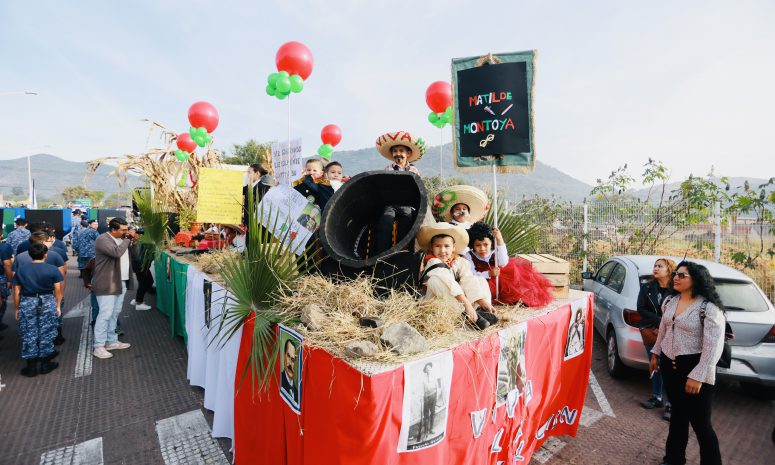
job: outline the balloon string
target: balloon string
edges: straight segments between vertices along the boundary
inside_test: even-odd
[[[440,171],[439,178],[440,176],[440,181],[443,180],[443,132],[443,128],[440,128]]]

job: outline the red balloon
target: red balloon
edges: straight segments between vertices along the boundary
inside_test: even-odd
[[[197,128],[204,127],[208,133],[212,133],[217,128],[219,121],[219,116],[217,111],[214,106],[209,103],[204,101],[194,103],[189,109],[188,118],[192,127]]]
[[[446,108],[452,105],[452,88],[450,83],[443,81],[437,81],[430,84],[426,91],[426,103],[431,110],[436,113],[442,113],[446,111]]]
[[[314,61],[311,51],[304,44],[294,41],[283,44],[278,50],[276,56],[276,66],[278,71],[285,71],[292,75],[297,74],[305,81],[312,73]]]
[[[341,140],[342,136],[340,128],[337,125],[331,124],[324,126],[321,132],[321,139],[324,144],[329,144],[333,146],[338,145]]]
[[[179,133],[176,143],[179,149],[189,153],[193,153],[196,149],[197,145],[191,138],[189,132]]]

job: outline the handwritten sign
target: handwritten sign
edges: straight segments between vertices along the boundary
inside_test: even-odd
[[[206,222],[224,224],[240,224],[242,215],[242,204],[243,198],[242,189],[244,173],[240,171],[212,168],[201,168],[199,172],[198,187],[198,197],[196,217],[196,222]]]
[[[301,139],[291,139],[290,146],[291,158],[288,157],[289,146],[288,141],[282,141],[273,143],[271,148],[272,154],[272,163],[274,171],[274,175],[279,184],[284,185],[288,185],[293,181],[301,177],[302,169],[302,143]]]
[[[531,172],[535,162],[534,151],[532,110],[532,95],[534,80],[534,53],[531,51],[498,55],[490,62],[476,57],[452,60],[455,118],[455,153],[458,168],[476,168],[495,164],[502,167],[517,167],[500,172]]]
[[[286,185],[279,185],[268,190],[258,206],[262,225],[270,231],[278,239],[282,238],[285,245],[298,255],[304,252],[307,243],[312,234],[318,229],[321,221],[321,212],[319,208],[294,189]]]

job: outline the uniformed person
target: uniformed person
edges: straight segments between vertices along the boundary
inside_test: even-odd
[[[22,357],[28,363],[21,371],[22,375],[29,377],[48,373],[58,367],[58,363],[51,360],[59,353],[54,350],[54,339],[57,334],[58,318],[61,314],[62,284],[64,279],[58,268],[45,262],[49,248],[40,243],[33,243],[28,252],[32,262],[20,266],[15,273],[12,280],[16,310],[14,315],[19,322],[19,331],[22,341]]]

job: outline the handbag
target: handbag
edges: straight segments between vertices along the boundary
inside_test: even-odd
[[[734,339],[734,333],[724,314],[725,328],[724,341],[722,353],[717,363],[717,367],[730,368],[731,364],[731,348],[727,342],[729,340]],[[701,305],[700,310],[700,318],[701,324],[704,329],[704,322],[706,315],[705,313],[708,301],[704,300]]]
[[[650,328],[640,328],[640,332],[641,336],[644,346],[653,346],[656,342],[658,335],[658,328],[648,327]]]

